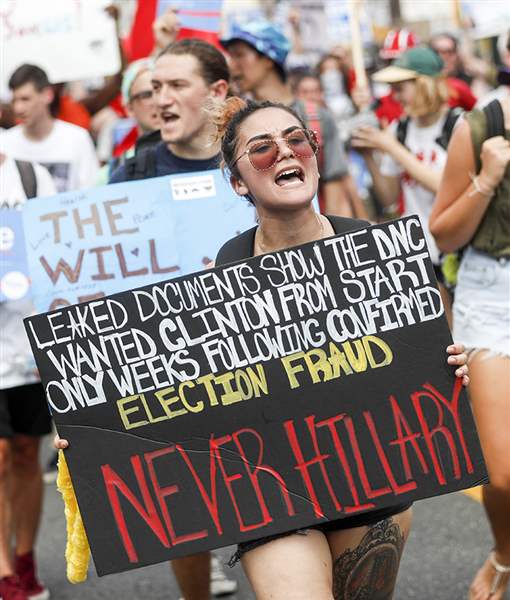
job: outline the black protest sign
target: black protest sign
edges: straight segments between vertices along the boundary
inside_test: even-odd
[[[446,348],[451,339],[418,218],[410,217],[157,284],[27,319],[26,326],[59,434],[71,442],[66,454],[98,574],[113,573],[209,549],[290,530],[477,485],[487,476],[466,394],[447,361]]]

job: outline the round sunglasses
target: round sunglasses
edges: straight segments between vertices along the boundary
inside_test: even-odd
[[[295,129],[285,135],[281,138],[269,138],[250,144],[248,148],[232,162],[232,167],[245,155],[247,155],[250,163],[255,170],[260,171],[268,170],[275,165],[278,159],[279,149],[277,142],[283,140],[294,155],[300,158],[311,158],[317,153],[319,146],[316,134],[313,130],[305,129]]]

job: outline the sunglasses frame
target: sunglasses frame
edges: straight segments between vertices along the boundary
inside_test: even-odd
[[[153,98],[154,94],[153,90],[145,90],[135,94],[129,98],[129,102],[141,101],[142,102],[147,101]]]
[[[311,158],[317,154],[319,150],[319,143],[317,133],[315,130],[304,128],[298,128],[291,131],[285,136],[277,138],[268,138],[268,141],[276,145],[277,150],[274,162],[269,166],[263,169],[255,167],[250,157],[250,155],[257,143],[263,143],[267,140],[260,140],[260,142],[255,142],[240,155],[235,159],[231,166],[234,167],[238,161],[247,154],[250,165],[257,171],[262,172],[270,169],[277,163],[279,152],[279,148],[277,144],[278,141],[284,141],[289,149],[297,156],[301,158]],[[313,151],[313,155],[309,157],[302,156],[296,153],[294,149],[288,144],[287,138],[297,131],[301,131],[306,133],[306,137],[309,139],[311,147]]]

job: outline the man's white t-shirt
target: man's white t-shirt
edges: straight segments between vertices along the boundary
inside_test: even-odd
[[[51,132],[44,140],[36,141],[27,138],[21,125],[16,126],[0,133],[0,152],[14,158],[38,163],[47,168],[54,180],[58,192],[78,189],[95,186],[99,166],[92,141],[87,131],[81,127],[56,119]]]
[[[0,209],[20,209],[26,201],[26,195],[24,191],[19,171],[13,158],[6,156],[4,161],[0,163]],[[37,196],[48,196],[56,194],[56,186],[48,170],[37,164],[33,164],[37,185]]]
[[[440,252],[430,231],[428,223],[435,198],[435,194],[418,183],[408,175],[396,161],[388,154],[384,154],[381,163],[380,172],[386,176],[400,177],[404,203],[404,209],[403,216],[414,214],[419,216],[426,238],[432,262],[438,265]],[[417,158],[433,169],[442,172],[445,166],[447,157],[446,151],[435,141],[442,135],[446,114],[432,125],[427,127],[418,127],[414,119],[410,119],[407,130],[405,144],[408,150]],[[392,131],[396,136],[397,123],[390,125]]]
[[[0,303],[0,389],[10,388],[39,381],[33,360],[27,336],[24,330],[22,319],[36,312],[32,302],[28,297],[18,300],[8,300]],[[22,184],[21,177],[15,162],[12,158],[7,157],[0,164],[0,224],[2,220],[2,210],[13,209],[21,209],[26,200],[26,196]],[[38,165],[34,165],[38,196],[52,196],[57,192],[53,180],[47,170]],[[39,198],[30,201],[45,201]]]

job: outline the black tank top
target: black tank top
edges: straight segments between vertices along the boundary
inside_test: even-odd
[[[255,234],[258,226],[256,226],[229,240],[220,248],[215,261],[215,265],[219,266],[252,257],[254,253],[254,246]],[[366,227],[370,225],[367,221],[335,216],[326,216],[333,228],[335,234],[340,234],[345,233]]]

